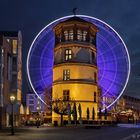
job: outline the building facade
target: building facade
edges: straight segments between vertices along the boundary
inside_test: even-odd
[[[41,100],[35,95],[36,94],[32,92],[28,92],[26,95],[26,106],[30,108],[29,109],[31,113],[36,112],[44,112],[45,110],[45,104],[41,102]],[[44,99],[44,96],[46,96],[42,94],[41,96],[40,94],[41,99],[45,100]]]
[[[117,102],[115,106],[114,107],[116,111],[120,112],[125,110],[129,110],[130,109],[136,112],[140,112],[140,99],[138,98],[132,97],[127,95],[123,95]]]
[[[10,120],[11,108],[10,101],[9,99],[10,95],[14,95],[16,98],[16,102],[14,103],[14,107],[15,117],[14,115],[15,121],[14,120],[16,126],[17,125],[19,124],[18,119],[19,121],[19,110],[21,102],[21,97],[22,91],[21,93],[22,87],[22,60],[21,62],[22,56],[22,48],[21,50],[22,44],[22,36],[20,30],[19,32],[15,32],[9,31],[11,32],[3,31],[5,32],[0,32],[0,68],[1,72],[0,79],[0,126],[9,126],[10,124]]]
[[[86,120],[87,116],[87,108],[89,108],[90,116],[89,114],[89,119],[93,118],[92,117],[92,111],[94,107],[95,113],[95,118],[97,118],[98,102],[98,76],[97,59],[96,36],[98,29],[96,26],[78,17],[73,17],[61,23],[60,23],[53,28],[55,36],[54,59],[53,76],[52,97],[52,101],[54,101],[60,98],[64,100],[64,101],[75,102],[77,110],[78,110],[78,106],[80,103],[82,112],[82,120]],[[57,121],[60,125],[60,115],[54,112],[53,110],[52,115],[52,122]],[[65,114],[64,119],[64,120],[68,120],[67,114],[66,116]]]
[[[114,106],[111,111],[117,116],[114,117],[117,117],[118,121],[125,122],[135,122],[135,120],[140,120],[140,99],[133,97],[125,95],[123,95],[117,102]]]

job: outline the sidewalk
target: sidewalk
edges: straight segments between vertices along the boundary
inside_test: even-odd
[[[119,127],[132,128],[140,128],[140,124],[139,123],[137,124],[117,124],[118,128]]]

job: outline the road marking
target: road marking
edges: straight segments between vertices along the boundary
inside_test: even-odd
[[[137,132],[126,137],[121,140],[129,140],[131,138],[136,139],[140,139],[140,133],[139,135],[140,131]]]

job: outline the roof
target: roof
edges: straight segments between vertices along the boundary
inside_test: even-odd
[[[79,17],[75,16],[71,17],[67,19],[66,20],[61,22],[52,28],[54,28],[54,29],[58,27],[56,26],[60,26],[58,25],[69,22],[81,22],[86,24],[90,24],[91,25],[95,27],[93,28],[96,28],[98,30],[97,26],[92,23],[85,20]]]
[[[0,31],[0,35],[7,37],[17,37],[18,35],[18,31]]]
[[[76,21],[89,23],[91,24],[91,23],[79,17],[75,16],[74,16],[70,18],[63,22]]]

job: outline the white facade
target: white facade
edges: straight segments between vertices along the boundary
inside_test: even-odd
[[[28,106],[31,113],[32,112],[38,112],[39,111],[40,112],[45,111],[45,107],[44,103],[42,103],[38,97],[32,92],[30,92],[26,94],[26,106]],[[44,99],[44,95],[43,94],[39,96],[42,97],[40,98]]]

